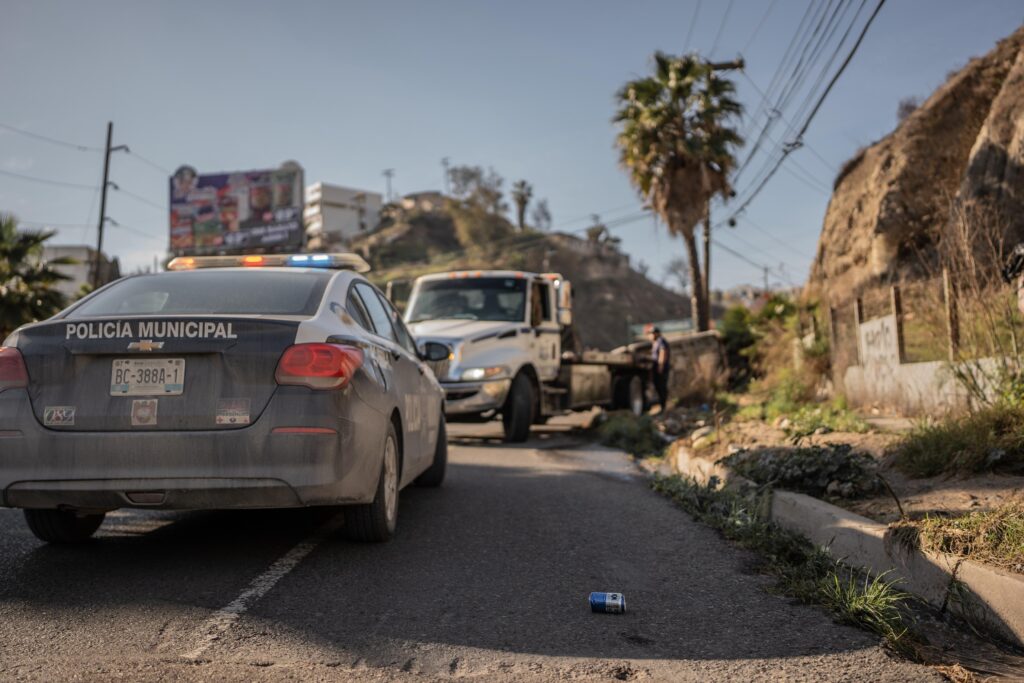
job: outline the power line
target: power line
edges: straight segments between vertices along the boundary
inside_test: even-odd
[[[684,45],[686,51],[689,51],[691,46],[691,40],[695,25],[696,25],[701,5],[701,0],[697,0],[693,17],[690,23]]]
[[[739,178],[755,157],[768,133],[782,115],[787,99],[802,80],[803,66],[808,50],[815,41],[815,37],[820,34],[828,16],[828,8],[832,7],[834,0],[829,0],[828,5],[820,5],[821,13],[816,11],[808,25],[815,24],[813,29],[802,47],[786,55],[784,63],[776,73],[777,77],[788,68],[788,64],[799,52],[799,56],[788,79],[784,82],[774,78],[768,89],[768,117],[761,131],[746,157],[734,174],[734,178]],[[777,97],[771,96],[777,83],[779,88]],[[843,0],[839,0],[838,8],[843,5]],[[828,21],[835,17],[835,11]]]
[[[776,5],[777,0],[771,0],[756,26],[755,29],[744,46],[742,52],[746,52],[749,48],[759,33],[767,18]]]
[[[65,187],[74,189],[93,190],[98,189],[97,186],[47,179],[18,173],[0,169],[0,174],[39,183]]]
[[[156,203],[138,194],[123,189],[118,186],[114,185],[114,189],[118,192],[161,211],[166,211],[167,207]]]
[[[724,13],[713,43],[711,49],[708,54],[712,56],[715,52],[724,29],[728,18],[734,3],[734,0],[729,0]]]
[[[762,99],[762,103],[768,103],[767,95],[747,73],[745,70],[740,70],[739,72],[757,92]],[[816,150],[808,144],[804,142],[804,147],[816,157],[833,173],[836,171],[835,167]],[[790,119],[785,116],[781,111],[779,115],[786,124],[789,131],[795,131],[795,126]]]
[[[139,154],[129,149],[125,151],[131,156],[165,175],[169,177],[174,174],[171,171]]]
[[[29,131],[9,125],[10,124],[0,123],[0,128],[8,130],[24,136],[67,148],[74,149],[78,151],[102,152],[103,148],[77,144],[54,138]]]
[[[775,174],[785,159],[796,147],[800,142],[803,136],[830,92],[852,59],[877,15],[884,4],[886,0],[880,0],[862,29],[856,41],[833,77],[799,130],[793,143],[784,147],[781,155],[769,171],[739,207],[732,213],[733,217],[740,213],[748,206]]]

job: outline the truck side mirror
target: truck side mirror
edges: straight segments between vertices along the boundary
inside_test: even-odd
[[[451,354],[449,347],[443,344],[435,342],[425,342],[421,356],[423,360],[436,362],[441,361],[448,360]]]

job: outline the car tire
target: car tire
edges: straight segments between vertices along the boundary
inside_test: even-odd
[[[362,542],[386,542],[394,536],[397,524],[399,486],[399,469],[397,439],[394,425],[389,423],[388,430],[385,440],[381,470],[373,502],[368,504],[354,505],[345,508],[343,530],[344,536],[350,540]]]
[[[533,386],[531,380],[526,374],[521,373],[514,378],[502,415],[505,441],[512,443],[523,443],[529,438],[530,429],[535,413],[535,403]]]
[[[92,537],[104,521],[105,513],[93,514],[79,514],[69,510],[57,509],[25,509],[24,514],[28,527],[37,538],[45,542],[58,544],[79,543],[87,540]]]
[[[418,476],[414,483],[419,486],[426,487],[439,487],[445,479],[448,455],[448,447],[445,416],[442,414],[439,422],[438,433],[432,465]]]

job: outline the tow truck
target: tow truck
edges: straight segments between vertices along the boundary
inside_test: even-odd
[[[643,413],[650,360],[630,346],[610,352],[584,350],[573,326],[572,283],[557,273],[535,273],[499,270],[445,272],[423,276],[414,281],[403,318],[421,348],[430,343],[444,344],[450,351],[448,358],[428,363],[445,391],[445,413],[448,420],[479,421],[501,417],[506,442],[523,442],[529,437],[530,427],[553,416],[597,406],[628,410],[638,415]]]

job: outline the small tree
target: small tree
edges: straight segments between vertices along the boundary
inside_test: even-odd
[[[531,212],[531,219],[534,227],[539,230],[546,231],[550,229],[552,225],[552,217],[546,197],[536,202]]]
[[[520,231],[525,231],[526,225],[525,221],[527,208],[532,197],[533,193],[533,188],[526,180],[519,180],[512,185],[511,196],[516,207],[517,225]]]
[[[67,303],[65,296],[55,288],[56,282],[71,279],[52,267],[58,265],[71,265],[75,263],[74,259],[62,258],[47,262],[42,259],[43,244],[54,235],[54,231],[18,231],[15,216],[8,214],[0,214],[0,316],[0,342],[12,331],[23,324],[47,318],[60,311]]]
[[[897,107],[897,118],[899,123],[901,123],[918,109],[920,105],[920,100],[916,97],[907,97],[900,100]]]

